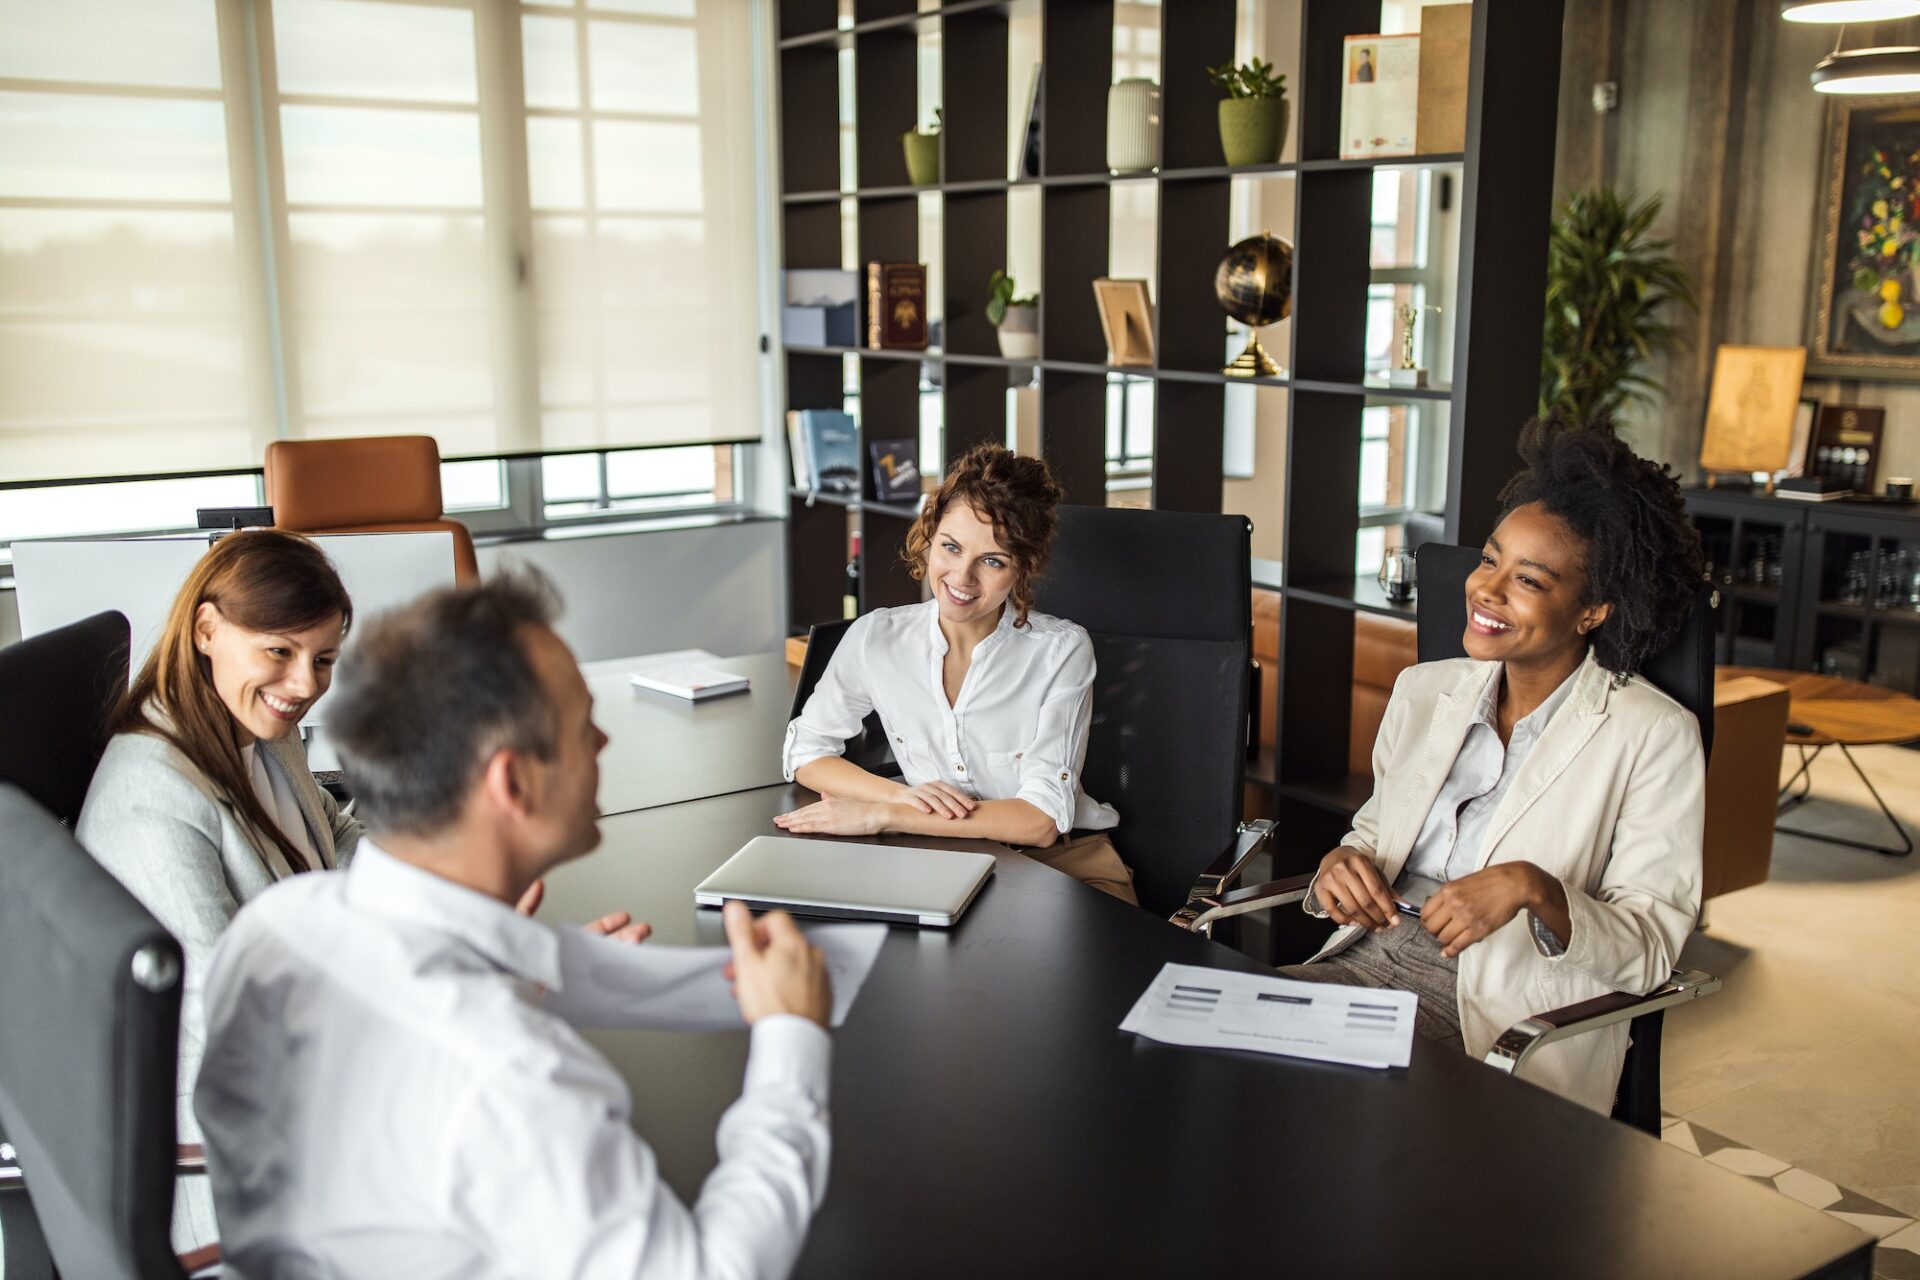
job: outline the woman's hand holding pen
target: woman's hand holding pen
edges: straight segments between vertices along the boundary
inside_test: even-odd
[[[1399,926],[1399,911],[1392,893],[1372,859],[1361,851],[1341,845],[1322,860],[1313,892],[1327,915],[1339,925],[1363,925],[1372,932]]]

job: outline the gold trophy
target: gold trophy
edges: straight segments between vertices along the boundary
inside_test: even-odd
[[[1438,312],[1442,309],[1437,305],[1416,306],[1403,303],[1396,311],[1402,326],[1399,363],[1389,373],[1389,384],[1396,387],[1424,388],[1428,386],[1428,370],[1415,366],[1414,343],[1415,323],[1421,311],[1428,310]]]

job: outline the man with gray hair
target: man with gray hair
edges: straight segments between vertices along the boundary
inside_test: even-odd
[[[563,953],[613,942],[565,934],[513,910],[548,870],[597,846],[597,755],[607,740],[591,719],[591,697],[569,650],[551,628],[558,605],[545,579],[528,572],[435,594],[371,623],[347,650],[330,699],[328,725],[368,834],[349,870],[290,878],[241,910],[216,952],[207,989],[208,1047],[197,1090],[227,1273],[243,1276],[576,1277],[783,1277],[791,1268],[826,1185],[830,995],[822,957],[781,912],[755,922],[740,902],[725,907],[736,996],[752,1035],[743,1093],[718,1126],[719,1163],[689,1210],[660,1178],[650,1149],[630,1126],[631,1094],[618,1072],[544,1001],[560,992]]]

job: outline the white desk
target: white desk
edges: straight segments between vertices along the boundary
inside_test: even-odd
[[[599,809],[606,816],[774,785],[783,781],[780,758],[796,675],[779,652],[723,658],[719,667],[746,676],[752,684],[748,692],[693,702],[635,687],[628,678],[632,658],[598,661],[581,665],[594,699],[594,716],[610,740],[600,759]]]

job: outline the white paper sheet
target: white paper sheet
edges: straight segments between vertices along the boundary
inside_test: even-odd
[[[1410,992],[1316,983],[1167,963],[1120,1024],[1120,1029],[1169,1044],[1239,1049],[1369,1067],[1407,1066],[1410,1058],[1417,998]]]
[[[561,929],[561,990],[549,994],[544,1005],[578,1027],[671,1030],[738,1030],[745,1024],[722,971],[732,956],[728,947],[681,947],[617,942],[577,930]],[[884,924],[847,924],[810,927],[802,930],[824,954],[834,998],[831,1025],[841,1026],[870,970],[888,930]]]

